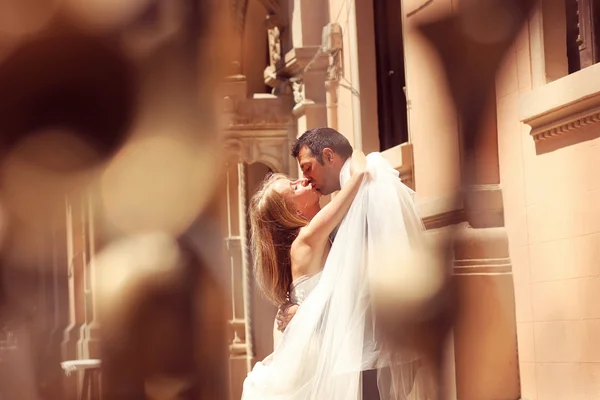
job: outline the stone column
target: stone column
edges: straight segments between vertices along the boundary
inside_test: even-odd
[[[518,399],[520,394],[518,368],[514,295],[511,266],[508,250],[508,238],[504,227],[477,229],[466,228],[457,235],[455,246],[455,261],[454,268],[461,307],[461,312],[454,328],[457,396],[460,400],[491,399]]]
[[[99,327],[96,319],[95,288],[95,271],[93,265],[93,257],[95,249],[94,239],[95,240],[91,198],[90,193],[68,195],[65,204],[66,228],[66,262],[68,286],[68,307],[69,313],[68,326],[64,329],[62,345],[62,360],[68,360],[94,358],[99,358]],[[68,390],[71,396],[76,389],[78,375],[74,374],[74,378],[68,380]]]
[[[243,380],[254,364],[252,344],[251,297],[251,271],[248,254],[247,237],[247,228],[246,169],[246,165],[241,162],[232,162],[227,165],[227,187],[228,235],[226,239],[227,249],[230,262],[232,315],[230,321],[232,341],[230,346],[231,392],[232,398],[240,398]]]
[[[320,48],[316,47],[311,47],[307,48],[300,48],[294,49],[287,54],[286,58],[291,59],[289,70],[292,76],[291,80],[293,92],[293,97],[295,105],[292,112],[296,122],[295,127],[295,134],[297,138],[306,131],[313,128],[327,126],[328,122],[327,116],[325,84],[327,77],[328,55],[321,52]],[[301,175],[301,173],[298,168],[298,174]],[[295,140],[294,136],[289,139]]]
[[[86,322],[85,317],[85,254],[84,247],[85,243],[84,222],[81,218],[84,216],[81,204],[76,197],[67,196],[65,200],[67,263],[67,270],[69,301],[69,324],[64,331],[62,346],[63,359],[67,360],[80,359],[85,357],[86,353],[83,349],[83,338],[81,335],[81,331]],[[76,389],[75,382],[71,379],[68,389],[70,396]]]
[[[230,0],[231,24],[232,30],[228,42],[229,51],[232,58],[228,67],[230,68],[226,75],[235,76],[242,75],[243,67],[242,68],[243,56],[243,41],[248,5],[248,0]]]
[[[93,197],[89,192],[84,199],[84,211],[86,215],[86,247],[85,286],[86,314],[86,323],[82,331],[84,339],[84,343],[83,347],[87,353],[87,358],[100,358],[100,328],[98,320],[97,307],[97,273],[94,258],[97,249],[96,236],[96,229],[93,202]]]
[[[21,358],[19,363],[27,369],[34,367],[35,373],[33,386],[25,391],[17,393],[10,392],[4,394],[2,390],[18,382],[12,381],[10,377],[4,376],[8,383],[0,382],[0,398],[31,398],[25,392],[32,390],[37,392],[37,397],[46,398],[64,397],[64,374],[58,366],[61,360],[61,343],[64,329],[67,324],[65,312],[68,305],[68,299],[65,295],[66,285],[66,264],[58,264],[65,259],[58,259],[55,249],[59,229],[53,215],[49,222],[48,232],[29,232],[28,241],[32,257],[27,264],[15,265],[20,272],[24,270],[30,273],[27,285],[22,275],[4,276],[6,282],[10,282],[13,287],[17,287],[18,297],[14,301],[28,313],[27,317],[11,322],[27,322],[11,326],[8,332],[4,331],[0,321],[0,354],[0,364],[4,363],[19,380],[18,383],[22,385],[27,381],[26,372],[14,367],[15,358]],[[65,244],[63,239],[60,243]]]
[[[63,339],[65,327],[69,324],[69,298],[67,274],[67,252],[65,232],[65,220],[64,209],[52,216],[52,233],[48,239],[48,256],[44,261],[43,269],[41,278],[45,280],[45,302],[41,312],[48,316],[46,331],[42,334],[44,358],[57,361],[61,360],[61,343]],[[54,365],[48,368],[46,376],[42,378],[44,382],[41,386],[44,393],[51,397],[57,394],[65,395],[64,380],[64,373]]]
[[[246,361],[249,372],[254,365],[253,354],[252,328],[251,309],[251,293],[252,271],[249,258],[248,233],[247,229],[248,221],[247,212],[248,206],[247,195],[246,170],[247,166],[241,162],[237,164],[238,180],[238,210],[240,238],[241,267],[242,271],[242,289],[244,305],[245,336],[246,354]]]
[[[228,96],[235,98],[244,98],[248,96],[246,78],[244,74],[243,63],[244,54],[243,47],[243,42],[248,4],[248,0],[229,0],[230,14],[230,18],[227,22],[229,23],[224,30],[227,36],[226,49],[224,49],[227,53],[228,58],[226,62],[225,80],[219,89],[219,94],[222,99]]]
[[[78,350],[77,359],[85,359],[89,358],[87,330],[88,325],[91,323],[91,283],[89,267],[90,260],[90,256],[88,244],[89,238],[88,213],[87,204],[84,196],[76,200],[79,203],[77,219],[80,240],[75,240],[79,249],[77,257],[81,263],[81,269],[82,301],[80,305],[82,307],[83,317],[79,330]]]
[[[280,7],[272,11],[282,13],[287,12],[287,15],[271,15],[268,22],[269,36],[270,65],[265,69],[265,83],[273,87],[278,91],[282,90],[281,80],[289,80],[292,87],[294,102],[293,114],[296,120],[294,135],[290,135],[290,140],[311,128],[327,125],[327,110],[325,104],[325,90],[326,72],[328,64],[328,55],[322,52],[322,31],[328,20],[328,3],[317,0],[296,1],[287,8]],[[288,44],[291,48],[287,49]]]
[[[82,259],[81,220],[80,207],[72,203],[70,198],[67,198],[65,202],[66,231],[67,239],[66,243],[67,249],[67,272],[69,295],[69,324],[65,330],[62,346],[64,359],[77,359],[79,355],[78,347],[77,343],[79,339],[78,332],[84,322],[83,266],[84,264]]]
[[[461,310],[454,332],[456,369],[456,385],[458,398],[462,400],[491,399],[516,399],[520,397],[514,291],[507,233],[504,224],[502,193],[499,183],[499,173],[495,102],[490,101],[481,131],[474,152],[463,159],[464,205],[466,219],[469,223],[458,229],[454,246],[454,267]]]

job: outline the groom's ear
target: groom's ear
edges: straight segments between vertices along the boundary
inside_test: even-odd
[[[328,148],[324,148],[322,154],[322,158],[324,163],[331,163],[333,160],[335,155],[332,149]]]

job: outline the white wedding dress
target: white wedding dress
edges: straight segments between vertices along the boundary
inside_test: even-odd
[[[244,382],[242,400],[362,400],[361,371],[378,368],[378,384],[381,400],[420,399],[414,384],[418,356],[408,352],[391,356],[382,349],[377,340],[376,324],[370,313],[372,285],[391,264],[395,268],[413,268],[402,261],[410,258],[405,255],[423,244],[423,228],[412,199],[413,192],[400,181],[398,174],[378,152],[367,155],[367,169],[369,176],[362,184],[351,207],[340,226],[323,270],[318,274],[296,280],[290,289],[290,296],[300,307],[285,331],[280,344],[268,358],[257,363]],[[343,185],[350,177],[348,161],[342,170],[340,178]]]

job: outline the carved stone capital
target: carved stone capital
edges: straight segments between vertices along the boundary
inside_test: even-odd
[[[303,103],[306,99],[305,92],[305,85],[303,80],[297,80],[292,83],[292,86],[294,102],[297,104]]]
[[[288,156],[290,144],[288,137],[287,131],[273,131],[271,132],[261,132],[265,135],[250,136],[241,134],[232,134],[227,137],[225,141],[225,151],[229,159],[234,159],[249,164],[260,162],[266,165],[275,172],[289,172],[289,156]]]
[[[267,30],[268,38],[268,46],[269,52],[270,66],[275,67],[281,60],[281,29],[275,25]]]

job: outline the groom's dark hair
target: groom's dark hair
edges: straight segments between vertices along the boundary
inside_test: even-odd
[[[311,129],[303,133],[292,145],[292,157],[297,158],[302,148],[306,146],[321,165],[323,162],[323,151],[325,148],[329,148],[334,152],[340,155],[344,160],[348,158],[352,155],[353,149],[346,137],[334,129],[325,127]]]

